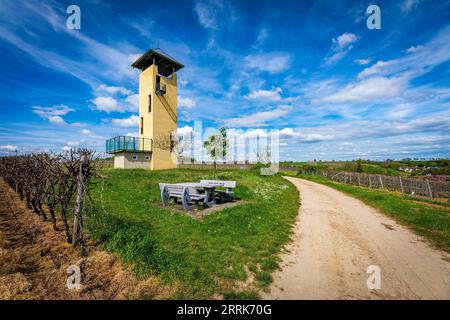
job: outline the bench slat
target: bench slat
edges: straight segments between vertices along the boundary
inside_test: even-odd
[[[161,200],[166,207],[169,199],[172,198],[181,199],[182,205],[185,210],[190,210],[195,207],[188,202],[197,201],[206,201],[206,193],[199,193],[196,188],[190,187],[185,186],[177,184],[169,184],[161,183],[159,184],[161,191]]]
[[[228,188],[235,188],[236,186],[236,181],[218,180],[201,180],[200,183],[203,184],[223,184],[223,187]]]

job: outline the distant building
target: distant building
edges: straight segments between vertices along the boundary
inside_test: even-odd
[[[420,168],[417,166],[407,166],[405,167],[400,167],[399,170],[402,171],[409,173],[412,173],[418,170]]]

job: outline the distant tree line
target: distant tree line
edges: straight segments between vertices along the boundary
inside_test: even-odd
[[[393,176],[403,175],[404,176],[418,176],[431,174],[434,175],[450,175],[450,160],[446,159],[428,160],[416,160],[406,159],[394,161],[395,160],[378,161],[358,159],[359,160],[343,161],[316,161],[302,162],[284,161],[280,163],[280,166],[289,167],[294,167],[306,172],[338,171],[355,172],[359,173],[378,174]],[[414,170],[405,170],[411,168]]]

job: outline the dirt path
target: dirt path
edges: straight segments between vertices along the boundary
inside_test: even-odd
[[[151,277],[141,280],[137,280],[130,268],[123,265],[119,258],[103,250],[99,246],[89,245],[89,257],[82,257],[66,243],[64,233],[54,231],[50,222],[44,222],[23,203],[4,181],[0,179],[0,299],[120,299],[167,298],[173,293],[173,289],[163,285],[156,279]],[[67,288],[67,268],[72,265],[78,265],[81,270],[81,288],[77,290]]]
[[[296,178],[285,177],[299,189],[301,201],[298,219],[295,226],[293,242],[287,246],[281,262],[282,270],[275,272],[270,292],[263,295],[264,298],[281,299],[450,299],[450,258],[448,254],[431,248],[423,239],[370,207],[357,200],[327,186]],[[381,289],[367,289],[367,268],[371,265],[379,266],[381,270]]]

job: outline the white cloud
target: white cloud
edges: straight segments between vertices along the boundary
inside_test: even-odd
[[[115,95],[115,94],[119,93],[123,95],[129,95],[133,93],[129,90],[123,87],[119,86],[107,86],[104,84],[103,84],[98,87],[98,90],[107,92],[107,93]]]
[[[60,149],[63,151],[69,151],[69,150],[78,148],[81,145],[86,143],[86,140],[84,139],[80,139],[82,140],[76,140],[66,141],[65,145]]]
[[[18,147],[13,145],[0,145],[0,151],[7,152],[12,152],[18,149]]]
[[[294,135],[294,130],[291,128],[285,128],[281,130],[280,129],[280,134],[286,136],[288,136],[289,137]]]
[[[189,126],[185,126],[181,128],[177,128],[177,134],[180,136],[185,136],[190,134],[193,133],[193,128]]]
[[[405,80],[402,78],[392,78],[379,77],[375,78],[369,78],[353,84],[348,85],[337,92],[320,100],[324,102],[341,103],[358,103],[375,101],[378,99],[384,99],[394,97],[401,93],[405,86]]]
[[[444,136],[448,136],[450,125],[450,118],[445,114],[440,115],[442,116],[433,115],[410,120],[400,119],[390,121],[380,120],[353,121],[340,124],[335,124],[322,126],[311,129],[305,128],[306,131],[317,133],[319,132],[323,134],[333,135],[335,139],[346,139],[350,138],[354,139],[367,138],[379,138],[388,137],[396,135],[413,134],[424,133],[439,132]]]
[[[199,20],[200,26],[201,24],[204,28],[211,29],[217,29],[218,25],[216,10],[218,9],[216,8],[222,4],[219,1],[211,2],[212,5],[198,1],[195,5],[195,11],[197,14]]]
[[[268,111],[264,111],[246,115],[239,117],[227,119],[224,122],[226,127],[252,127],[263,126],[267,125],[267,122],[273,120],[280,118],[288,114],[292,109],[290,106],[283,105],[275,109]]]
[[[276,88],[271,89],[273,90],[257,90],[252,92],[246,96],[244,97],[247,99],[257,101],[281,101],[282,99],[281,95],[282,89],[278,87]]]
[[[353,47],[352,44],[356,42],[359,38],[355,34],[351,33],[345,33],[332,39],[332,45],[330,53],[327,56],[323,62],[328,65],[332,64],[344,58]]]
[[[125,112],[124,107],[119,105],[116,99],[115,99],[111,97],[98,97],[92,100],[95,109],[100,111],[104,111],[108,113],[113,112]]]
[[[437,66],[442,63],[450,60],[450,27],[446,27],[441,31],[437,35],[424,45],[413,46],[406,50],[407,54],[395,59],[387,61],[379,61],[374,65],[363,70],[358,76],[358,78],[362,78],[370,76],[378,76],[400,75],[411,78],[417,77],[430,71]]]
[[[245,131],[237,129],[234,128],[233,131],[231,131],[232,134],[246,138],[252,139],[261,138],[267,138],[269,133],[268,132],[267,130],[261,129],[260,128],[254,129],[250,129]],[[228,129],[227,132],[228,134]]]
[[[407,13],[416,8],[417,8],[421,1],[422,0],[405,0],[400,7],[402,12]]]
[[[384,70],[391,66],[397,62],[396,60],[384,61],[381,60],[376,63],[370,67],[366,68],[358,74],[358,78],[363,78],[374,75],[382,74]]]
[[[273,52],[269,53],[263,53],[246,56],[244,60],[246,61],[248,68],[266,72],[273,74],[286,70],[290,66],[290,62],[291,58],[290,58],[289,54],[281,52]]]
[[[280,138],[283,139],[293,141],[290,139],[294,139],[300,142],[318,142],[330,140],[332,139],[332,136],[328,135],[324,135],[319,133],[305,133],[300,130],[294,130],[291,128],[283,128],[285,129],[280,130]]]
[[[347,47],[358,40],[358,38],[355,34],[351,33],[345,33],[335,38],[333,38],[332,41],[334,44],[336,49],[342,49]]]
[[[120,118],[112,119],[112,124],[116,126],[123,127],[137,127],[139,123],[139,118],[137,115],[133,115],[128,118]]]
[[[366,65],[370,63],[371,61],[371,59],[369,58],[365,59],[355,59],[354,62],[359,65]]]
[[[260,146],[265,144],[270,133],[269,130],[257,128],[255,129],[249,129],[245,130],[238,128],[230,128],[226,130],[228,139],[234,144],[235,144],[238,149],[236,154],[241,156],[242,160],[245,157],[244,152],[246,145],[250,147],[251,146],[256,146],[256,143],[260,142]],[[254,152],[250,151],[250,156]],[[234,150],[230,152],[234,153]],[[259,141],[257,140],[259,137]]]
[[[108,87],[104,86],[105,87],[100,86],[98,89],[109,93],[114,95],[118,93],[126,97],[99,96],[91,100],[93,104],[93,109],[106,112],[108,113],[113,112],[137,112],[139,108],[139,94],[134,94],[130,91],[122,87],[118,87],[112,86]]]
[[[33,112],[34,113],[44,118],[50,115],[54,115],[63,116],[69,113],[70,112],[74,111],[73,109],[65,105],[59,105],[51,107],[32,106]]]
[[[95,140],[103,140],[106,139],[102,136],[96,134],[90,130],[88,129],[82,129],[80,132],[85,136],[86,136]]]
[[[131,64],[137,61],[137,59],[139,59],[142,55],[142,53],[138,53],[134,54],[129,54],[127,57],[128,62]]]
[[[392,119],[401,119],[406,117],[412,114],[414,110],[415,109],[413,105],[409,103],[401,103],[403,104],[396,105],[391,107],[389,111],[387,112],[386,117]]]
[[[267,28],[264,28],[264,27],[260,29],[258,33],[257,38],[254,45],[251,47],[256,48],[257,48],[261,46],[265,41],[268,37],[269,34]]]
[[[282,143],[287,142],[286,147],[282,147],[281,153],[288,151],[292,154],[296,154],[296,159],[301,158],[305,160],[314,158],[327,159],[383,158],[404,157],[400,154],[406,153],[422,157],[446,157],[448,146],[450,142],[449,134],[450,122],[448,113],[436,114],[426,117],[422,117],[415,119],[393,119],[387,122],[385,118],[360,121],[350,121],[313,126],[283,129],[280,133],[280,139]],[[295,143],[302,143],[301,146]]]
[[[211,30],[217,30],[224,26],[228,27],[236,20],[236,16],[234,11],[229,2],[220,0],[198,0],[195,5],[194,9],[197,15],[198,19],[200,25],[205,28]],[[210,40],[215,41],[212,37]]]
[[[280,129],[279,134],[281,145],[288,145],[285,143],[308,143],[328,141],[333,139],[332,135],[327,135],[319,133],[310,132],[302,132],[305,130],[299,129],[285,128],[281,130]],[[235,128],[227,129],[227,136],[231,139],[234,137],[238,137],[238,139],[242,141],[245,138],[252,139],[261,138],[260,143],[264,143],[263,141],[270,135],[270,131],[265,129],[259,129],[261,128],[245,130]],[[305,129],[307,131],[310,129]]]
[[[341,50],[339,51],[338,51],[333,54],[326,57],[324,63],[327,65],[329,65],[337,62],[342,59],[348,54],[348,50]],[[350,48],[351,50],[351,47]]]
[[[75,147],[80,145],[80,141],[68,141],[67,140],[66,145],[71,147]]]
[[[134,82],[136,75],[131,68],[127,59],[129,53],[140,50],[127,42],[118,42],[114,47],[109,46],[89,37],[84,32],[74,32],[68,29],[65,22],[66,16],[61,14],[61,7],[48,3],[41,3],[25,1],[16,1],[12,4],[2,4],[1,12],[12,19],[0,25],[0,39],[14,46],[19,50],[27,54],[36,62],[48,68],[74,76],[87,84],[94,89],[106,81],[121,81]],[[48,41],[48,32],[43,31],[53,31],[55,36],[64,37],[73,43],[73,54],[70,58],[59,48],[50,48],[45,45]]]
[[[135,112],[139,110],[139,94],[130,94],[125,100],[129,107],[127,111]]]
[[[67,124],[61,116],[50,116],[46,119],[50,122],[54,124],[62,125]]]
[[[154,29],[155,21],[148,19],[150,18],[146,15],[139,17],[138,15],[130,24],[130,26],[137,30],[138,32],[142,37],[150,39],[152,35],[152,30]],[[129,22],[129,20],[126,21]]]
[[[413,53],[418,52],[418,51],[423,49],[425,47],[421,45],[417,45],[419,46],[412,46],[407,49],[406,50],[407,53]]]
[[[65,105],[56,105],[58,106],[48,107],[36,106],[32,106],[32,112],[42,118],[49,121],[49,122],[54,124],[61,125],[67,124],[63,118],[61,117],[75,110]]]
[[[196,102],[190,98],[188,97],[185,98],[180,96],[178,99],[178,105],[181,107],[192,108],[196,106]]]

